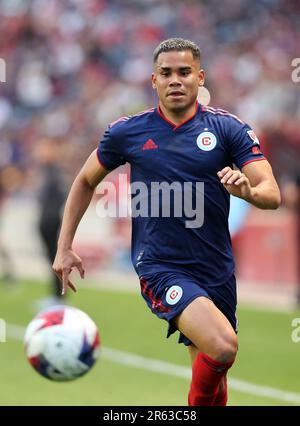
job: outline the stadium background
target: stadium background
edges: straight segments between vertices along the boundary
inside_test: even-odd
[[[179,1],[31,0],[1,0],[0,5],[0,57],[6,62],[6,82],[0,82],[1,267],[3,274],[0,289],[0,317],[7,321],[7,343],[0,343],[1,373],[5,384],[0,391],[0,404],[162,404],[185,404],[187,370],[180,370],[181,366],[188,366],[187,354],[173,341],[164,341],[164,326],[149,313],[138,295],[138,283],[129,261],[130,221],[126,219],[101,219],[96,215],[97,197],[81,224],[75,245],[87,265],[86,283],[80,283],[78,277],[74,278],[80,288],[79,294],[68,300],[90,314],[98,323],[104,347],[103,358],[91,375],[63,389],[36,376],[26,363],[20,341],[22,329],[34,315],[40,301],[48,296],[50,275],[37,227],[39,208],[38,196],[43,175],[44,157],[51,156],[62,173],[62,184],[66,192],[83,161],[96,146],[107,124],[122,115],[134,113],[157,104],[149,82],[153,48],[163,39],[174,36],[192,39],[200,45],[207,77],[206,87],[211,95],[210,105],[223,108],[240,116],[255,129],[283,191],[284,204],[277,212],[265,212],[237,203],[233,208],[231,221],[239,284],[240,354],[233,373],[231,404],[300,404],[300,373],[296,366],[300,351],[300,345],[292,341],[292,319],[300,316],[297,305],[299,259],[297,178],[299,174],[300,128],[300,84],[292,81],[292,60],[300,56],[300,2],[290,0],[246,0],[204,1]],[[145,358],[168,362],[147,371]],[[32,387],[32,393],[25,393],[28,382]],[[165,384],[158,392],[156,383]],[[117,181],[117,172],[109,178]],[[79,389],[84,389],[84,395],[78,395]]]

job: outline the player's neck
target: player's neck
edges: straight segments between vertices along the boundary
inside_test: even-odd
[[[177,126],[178,126],[191,118],[195,115],[197,108],[197,103],[196,103],[192,105],[187,109],[183,111],[173,112],[167,109],[160,103],[159,104],[159,109],[161,114],[170,122]]]

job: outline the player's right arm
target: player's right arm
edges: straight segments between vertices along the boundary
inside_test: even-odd
[[[74,181],[67,199],[64,211],[61,229],[58,241],[57,253],[53,265],[53,269],[62,282],[62,294],[64,294],[69,286],[75,292],[76,288],[69,279],[69,275],[73,267],[78,268],[81,278],[84,278],[84,270],[81,259],[72,249],[73,240],[78,226],[90,203],[96,187],[109,172],[99,162],[97,155],[97,149],[89,157],[77,176]]]

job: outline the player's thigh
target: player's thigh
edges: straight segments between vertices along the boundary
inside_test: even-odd
[[[213,358],[226,362],[231,358],[234,358],[237,350],[237,339],[236,334],[227,318],[214,304],[209,298],[203,297],[198,297],[191,302],[174,320],[176,326],[187,338],[191,340],[194,346],[200,351],[205,353]]]

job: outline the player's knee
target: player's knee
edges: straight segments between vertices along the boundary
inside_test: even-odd
[[[223,363],[232,362],[234,361],[237,354],[238,348],[238,344],[237,337],[234,335],[230,336],[226,336],[226,338],[222,337],[217,340],[213,349],[214,353],[214,358],[218,361]]]

